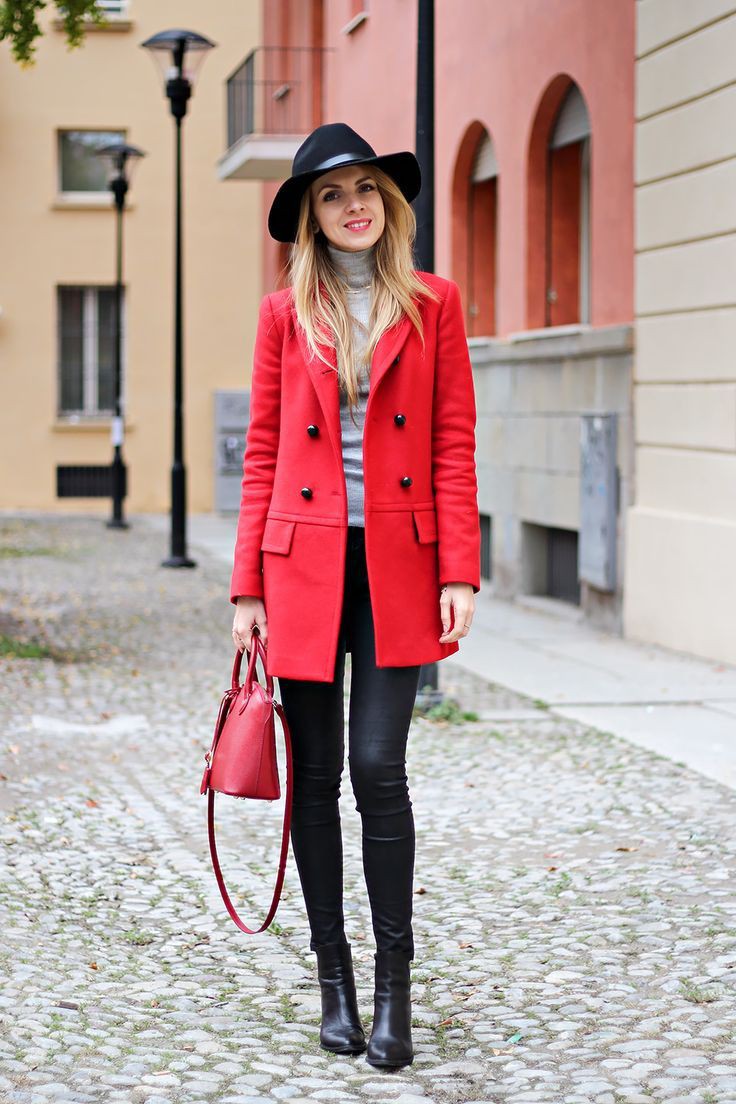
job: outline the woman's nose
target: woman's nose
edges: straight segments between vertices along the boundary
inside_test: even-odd
[[[348,202],[348,210],[363,209],[364,204],[363,203],[362,198],[358,193]]]

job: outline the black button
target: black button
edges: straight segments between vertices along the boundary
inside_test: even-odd
[[[394,365],[398,364],[401,356],[397,355],[392,363]]]
[[[406,416],[402,413],[398,413],[394,416],[394,420],[397,425],[402,426],[406,423]]]
[[[312,489],[308,487],[303,487],[301,491],[302,496],[310,500],[313,494]]]
[[[318,426],[314,424],[310,424],[307,428],[308,434],[313,437],[317,436],[319,432]]]
[[[407,487],[413,483],[412,478],[408,476],[404,476],[401,480],[401,485]]]

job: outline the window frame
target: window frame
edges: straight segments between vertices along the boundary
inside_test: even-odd
[[[97,0],[97,6],[106,16],[121,19],[129,19],[130,0]]]
[[[65,202],[98,204],[102,206],[114,205],[114,198],[108,185],[103,188],[95,189],[78,190],[64,189],[63,170],[63,144],[62,139],[64,135],[81,133],[105,135],[107,142],[119,141],[123,142],[127,141],[127,131],[123,128],[106,129],[91,127],[59,127],[56,131],[57,191],[57,196]]]
[[[117,284],[57,284],[56,417],[59,422],[71,423],[110,420],[115,417],[114,396],[112,407],[99,409],[99,291],[115,291]],[[73,410],[62,408],[62,340],[63,330],[62,291],[77,290],[82,292],[82,336],[81,343],[82,365],[82,408]],[[123,283],[121,299],[121,413],[123,417],[127,402],[127,288]]]

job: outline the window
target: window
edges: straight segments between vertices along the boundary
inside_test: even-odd
[[[590,117],[581,89],[565,74],[558,74],[549,84],[538,103],[528,147],[527,210],[527,302],[526,329],[590,325],[591,209],[591,179],[590,174],[592,143]]]
[[[61,417],[112,415],[114,410],[115,305],[116,287],[81,287],[63,286],[58,288],[58,413]],[[124,408],[125,378],[125,296],[123,292],[121,327],[123,337],[121,363],[121,401]]]
[[[465,313],[467,337],[488,337],[496,334],[498,185],[499,169],[494,142],[483,124],[477,120],[468,126],[459,148],[454,167],[452,189],[452,271],[460,287]]]
[[[127,0],[97,0],[97,7],[103,11],[106,15],[121,16],[127,16],[129,4]]]
[[[522,521],[522,585],[524,593],[555,598],[580,606],[581,591],[578,573],[578,533],[574,530],[551,527]]]
[[[496,280],[497,187],[498,169],[494,146],[487,132],[478,143],[470,176],[468,224],[468,336],[488,336],[496,333],[495,308]]]
[[[550,138],[548,160],[549,213],[547,246],[549,273],[547,292],[546,326],[589,321],[589,197],[590,124],[586,105],[578,87],[572,85],[561,106]]]
[[[59,132],[59,183],[60,191],[66,193],[108,193],[108,177],[106,165],[95,151],[112,142],[125,139],[124,131],[71,130]]]

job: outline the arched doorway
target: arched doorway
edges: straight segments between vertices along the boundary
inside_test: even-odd
[[[561,76],[551,83],[540,103],[532,130],[529,151],[528,176],[527,323],[530,328],[564,325],[590,321],[590,176],[591,130],[588,110],[579,87],[567,77]]]
[[[453,275],[461,289],[465,312],[465,319],[468,336],[488,336],[496,333],[496,296],[498,196],[498,168],[494,143],[482,123],[475,122],[467,129],[456,160],[453,187],[452,231],[453,241]]]

